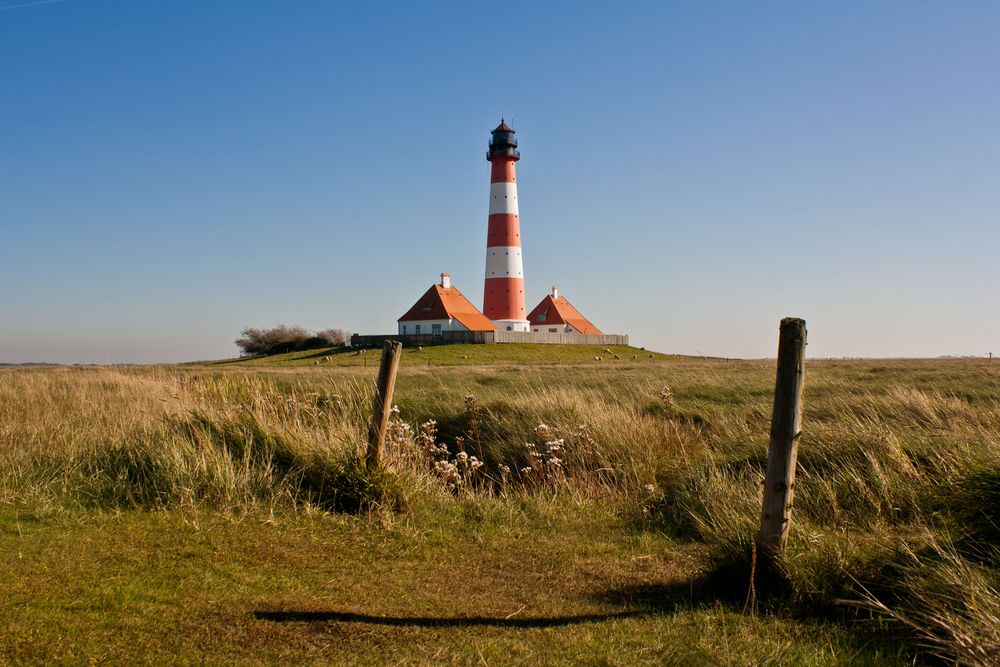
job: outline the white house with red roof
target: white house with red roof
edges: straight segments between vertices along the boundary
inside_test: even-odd
[[[446,331],[496,331],[496,326],[459,291],[451,282],[450,273],[442,273],[440,283],[431,286],[398,321],[398,334],[403,335],[440,335]]]
[[[545,296],[541,302],[529,313],[528,317],[531,333],[559,333],[602,334],[600,330],[582,315],[565,297],[559,295],[558,288],[553,285],[551,294]]]

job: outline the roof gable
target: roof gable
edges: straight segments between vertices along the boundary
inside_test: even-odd
[[[581,333],[588,334],[602,334],[600,330],[588,320],[563,296],[554,297],[550,294],[545,296],[541,302],[530,313],[527,318],[532,325],[566,324],[571,326]]]
[[[455,319],[471,331],[495,330],[493,323],[484,315],[454,286],[446,288],[436,283],[429,288],[417,301],[398,321],[430,320],[441,319]]]

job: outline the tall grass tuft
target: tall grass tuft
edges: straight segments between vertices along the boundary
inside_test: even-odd
[[[63,395],[66,422],[54,411],[45,420],[27,416],[2,452],[5,461],[4,496],[9,501],[47,496],[53,501],[88,507],[119,508],[163,508],[181,505],[201,505],[236,511],[259,505],[298,504],[339,511],[358,511],[374,507],[401,508],[405,500],[398,478],[385,471],[367,472],[360,463],[358,446],[363,419],[358,387],[345,386],[340,393],[304,392],[298,387],[285,391],[259,378],[240,376],[204,377],[156,373],[148,375],[105,370],[74,377],[44,378],[42,386],[56,396]],[[155,404],[144,394],[132,394],[137,383],[154,396]],[[73,422],[71,415],[85,410],[88,420]]]
[[[897,584],[893,589],[881,594],[859,585],[863,597],[846,603],[887,615],[911,630],[931,653],[952,663],[987,667],[996,664],[1000,658],[1000,580],[995,569],[968,559],[946,538],[930,534],[928,546],[918,552],[908,546],[903,549]],[[994,547],[993,563],[997,555]]]

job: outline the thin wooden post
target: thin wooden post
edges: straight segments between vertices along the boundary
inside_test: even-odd
[[[776,381],[759,537],[758,542],[764,558],[775,559],[784,551],[791,519],[798,441],[801,434],[802,394],[804,381],[804,361],[806,342],[806,328],[804,319],[786,318],[781,321],[780,328]]]
[[[402,345],[399,341],[387,340],[384,343],[377,382],[376,392],[373,401],[373,411],[369,428],[366,464],[368,470],[373,470],[379,467],[381,461],[383,446],[392,407],[392,400],[397,372],[401,355]]]

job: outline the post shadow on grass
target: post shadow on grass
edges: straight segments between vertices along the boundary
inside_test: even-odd
[[[400,627],[483,627],[520,628],[524,629],[557,627],[577,624],[626,619],[651,614],[649,610],[638,610],[604,613],[550,616],[544,617],[500,617],[478,616],[439,617],[429,616],[380,616],[361,613],[338,611],[256,611],[252,613],[256,619],[274,622],[333,622],[356,623]]]
[[[395,627],[451,628],[488,627],[515,629],[537,629],[632,619],[671,613],[708,603],[723,602],[737,607],[744,602],[746,594],[744,575],[742,589],[737,583],[735,570],[717,572],[692,580],[660,585],[632,585],[601,591],[591,597],[593,601],[629,607],[622,611],[598,613],[523,617],[475,616],[387,616],[335,610],[257,610],[252,615],[258,620],[280,623],[354,623]]]
[[[620,611],[599,613],[534,617],[450,616],[384,616],[354,612],[330,610],[260,610],[252,612],[255,619],[273,622],[326,623],[332,622],[353,623],[401,627],[474,627],[483,626],[520,629],[545,628],[630,619],[671,613],[707,604],[724,603],[736,608],[746,604],[749,567],[747,563],[739,564],[732,562],[690,580],[677,581],[665,584],[629,585],[600,591],[589,597],[592,601],[627,608]]]

